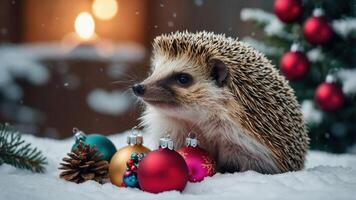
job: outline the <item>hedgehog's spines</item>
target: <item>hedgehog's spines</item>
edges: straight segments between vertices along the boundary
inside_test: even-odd
[[[231,37],[227,37],[223,34],[216,34],[204,31],[195,33],[185,32],[176,32],[159,36],[154,40],[153,45],[154,55],[163,56],[169,58],[177,57],[184,55],[189,59],[199,64],[198,66],[206,67],[209,59],[213,58],[217,58],[221,60],[227,65],[230,75],[230,80],[227,86],[234,95],[235,102],[231,105],[244,108],[241,110],[236,109],[239,113],[231,115],[240,116],[236,119],[251,136],[258,140],[271,151],[277,164],[282,171],[300,170],[303,166],[306,152],[309,144],[309,140],[300,108],[293,91],[289,86],[287,80],[282,76],[278,72],[267,58],[261,53],[257,51],[252,47],[239,41]]]

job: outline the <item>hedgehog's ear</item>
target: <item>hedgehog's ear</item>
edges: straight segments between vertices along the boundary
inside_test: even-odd
[[[212,78],[216,81],[217,85],[220,87],[224,86],[224,83],[225,85],[228,74],[228,69],[224,62],[218,59],[211,59],[208,61],[208,65],[212,68],[211,73]]]

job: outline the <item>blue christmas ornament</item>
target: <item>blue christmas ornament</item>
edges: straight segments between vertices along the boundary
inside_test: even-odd
[[[112,157],[116,152],[117,151],[115,145],[106,137],[102,135],[98,134],[93,134],[87,135],[83,132],[76,128],[73,128],[73,132],[75,135],[75,143],[72,147],[72,149],[76,148],[78,144],[82,141],[86,144],[88,144],[91,146],[95,146],[102,155],[104,160],[110,162],[110,161]]]
[[[138,176],[134,173],[130,174],[132,175],[126,176],[124,174],[123,181],[125,185],[125,186],[130,187],[134,187],[132,188],[139,187],[137,177]]]

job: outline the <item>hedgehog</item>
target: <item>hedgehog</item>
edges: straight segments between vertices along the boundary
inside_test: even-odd
[[[273,174],[301,170],[304,165],[305,158],[309,145],[309,139],[300,107],[293,91],[287,81],[264,55],[245,43],[231,37],[227,37],[223,34],[215,34],[211,32],[201,32],[191,33],[186,31],[166,34],[156,37],[153,42],[151,73],[145,80],[132,86],[133,93],[145,104],[141,119],[141,124],[154,141],[168,133],[175,142],[175,148],[182,147],[188,134],[194,132],[199,140],[199,145],[210,153],[217,162],[217,170],[222,173],[231,173],[252,170],[265,174]]]

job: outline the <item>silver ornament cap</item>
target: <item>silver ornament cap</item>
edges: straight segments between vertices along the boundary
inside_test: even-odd
[[[196,134],[192,133],[189,133],[188,136],[185,141],[185,145],[188,147],[197,147],[199,142],[197,138],[196,139]]]
[[[336,75],[330,74],[329,73],[326,77],[326,82],[329,83],[334,83],[338,80],[337,79],[335,76]]]
[[[127,140],[127,144],[130,145],[139,145],[143,144],[143,137],[141,133],[141,132],[138,127],[134,126],[136,127],[133,127],[130,134],[128,135]]]
[[[295,52],[299,52],[303,51],[303,49],[300,44],[296,43],[293,43],[291,46],[290,51]]]
[[[169,137],[171,136],[167,136],[160,138],[159,143],[159,147],[162,148],[167,148],[171,150],[175,149],[174,148],[173,140]]]
[[[87,136],[84,132],[79,129],[75,127],[72,129],[72,131],[74,135],[74,137],[76,141],[77,142],[79,143],[81,141],[85,141],[85,140]]]

